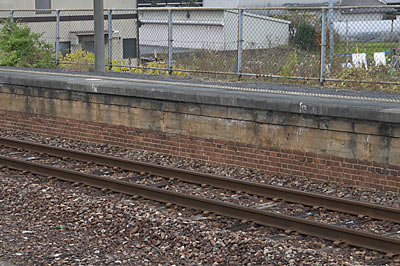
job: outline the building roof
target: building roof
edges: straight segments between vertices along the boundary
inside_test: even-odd
[[[203,0],[194,0],[196,1],[190,0],[137,0],[138,6],[139,7],[183,7],[190,6],[199,7],[203,6]]]
[[[381,2],[387,5],[400,5],[400,0],[381,0]]]
[[[340,6],[376,6],[382,6],[384,5],[381,1],[377,0],[342,0],[340,4]]]
[[[343,7],[350,6],[382,6],[382,8],[359,8],[343,9],[340,11],[344,14],[365,14],[378,13],[382,14],[387,13],[392,13],[396,11],[394,8],[388,8],[385,3],[382,2],[384,1],[376,0],[342,0],[340,4],[340,6],[345,6]],[[397,1],[400,2],[400,0]]]

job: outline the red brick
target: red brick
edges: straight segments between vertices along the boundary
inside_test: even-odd
[[[79,139],[90,142],[102,142],[159,152],[171,155],[177,158],[197,159],[216,165],[237,165],[264,170],[268,173],[305,176],[315,180],[322,180],[360,186],[380,187],[398,191],[400,187],[400,166],[372,163],[351,159],[346,159],[329,155],[322,155],[272,147],[258,147],[254,145],[246,145],[238,143],[180,135],[165,134],[146,129],[138,129],[97,123],[89,123],[68,119],[43,117],[18,113],[0,111],[0,122],[3,128],[25,130],[49,136],[57,135]]]
[[[391,191],[397,193],[399,193],[400,192],[400,188],[386,187],[384,187],[385,191]]]

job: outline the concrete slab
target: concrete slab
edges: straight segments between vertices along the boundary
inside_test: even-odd
[[[112,73],[99,75],[95,73],[69,73],[36,69],[21,69],[0,67],[0,83],[4,84],[23,85],[61,90],[89,92],[107,95],[114,95],[129,96],[161,100],[170,100],[189,103],[199,103],[231,107],[252,108],[263,110],[316,115],[321,116],[368,120],[372,121],[400,123],[400,95],[382,92],[354,91],[339,90],[306,86],[293,86],[277,84],[257,83],[224,83],[174,79],[162,76],[139,76],[131,74]]]

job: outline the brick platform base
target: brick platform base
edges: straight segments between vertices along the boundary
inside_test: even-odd
[[[357,160],[347,159],[332,156],[320,155],[287,149],[263,147],[221,140],[198,138],[174,134],[166,134],[156,131],[139,129],[113,125],[31,115],[23,113],[0,111],[0,123],[2,129],[20,130],[51,137],[57,136],[97,143],[103,143],[162,153],[180,159],[194,159],[209,163],[216,166],[238,166],[263,170],[268,174],[283,175],[305,176],[313,180],[323,181],[396,192],[400,193],[400,167],[384,164],[380,164]]]

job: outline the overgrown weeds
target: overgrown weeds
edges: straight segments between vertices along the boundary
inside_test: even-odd
[[[319,51],[307,51],[291,46],[266,49],[244,50],[243,55],[242,72],[261,75],[276,75],[282,78],[262,78],[242,76],[241,81],[270,81],[290,84],[319,85],[320,71],[321,67]],[[347,68],[348,58],[341,56],[336,56],[330,66],[325,69],[328,78],[340,80],[340,82],[327,82],[328,85],[350,89],[360,90],[364,89],[371,90],[400,91],[400,86],[391,84],[377,84],[377,81],[398,82],[400,77],[399,69],[391,68],[390,63],[390,58],[387,59],[388,66],[369,66],[368,70],[364,68]],[[173,58],[177,61],[173,66],[173,75],[186,77],[190,75],[194,77],[230,81],[237,81],[238,77],[232,74],[237,73],[237,51],[231,51],[221,52],[204,50],[199,52],[184,54],[178,54]],[[126,60],[113,60],[111,71],[142,74],[159,75],[168,75],[168,64],[163,61],[155,61],[133,66]],[[62,58],[60,68],[77,71],[92,71],[94,64],[94,54],[77,50],[74,54],[69,54]],[[290,77],[303,77],[305,80],[295,80]],[[211,74],[218,71],[223,74]],[[306,80],[309,76],[315,80]],[[184,72],[185,69],[194,72]],[[369,62],[374,59],[368,57]]]
[[[140,74],[161,75],[165,75],[169,73],[168,66],[165,62],[161,61],[155,61],[144,64],[137,66],[133,66],[129,64],[128,60],[116,59],[112,61],[111,70],[109,68],[108,64],[108,60],[106,60],[106,71],[119,72],[133,73]],[[62,58],[61,56],[59,68],[70,71],[80,71],[85,72],[94,71],[95,57],[93,53],[81,50],[76,50],[75,52],[67,54]],[[188,76],[184,71],[183,73],[184,68],[173,65],[172,68],[173,69],[172,74],[178,76]]]

